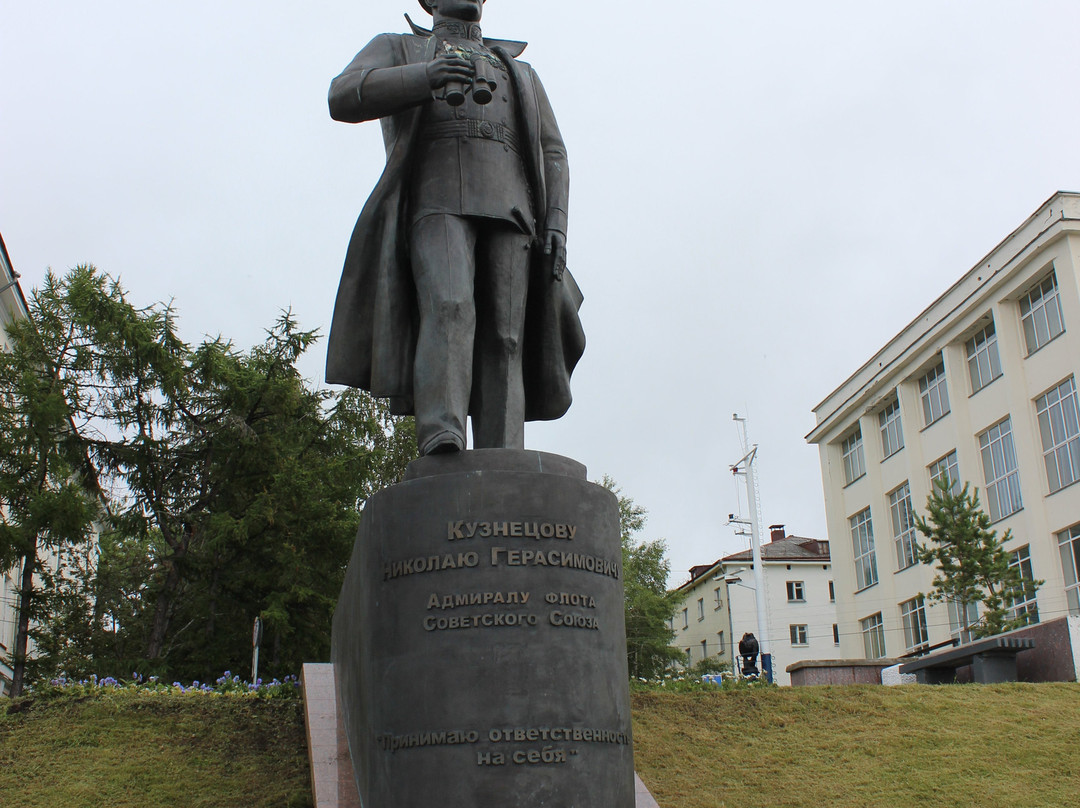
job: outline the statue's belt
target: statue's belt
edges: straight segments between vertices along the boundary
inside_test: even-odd
[[[503,124],[473,119],[462,119],[431,123],[423,128],[420,135],[421,139],[428,140],[456,137],[467,137],[500,142],[519,154],[518,139],[514,132]]]

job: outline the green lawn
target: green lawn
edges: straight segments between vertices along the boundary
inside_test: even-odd
[[[1080,684],[1012,685],[773,688],[710,693],[672,694],[637,693],[633,696],[636,767],[662,808],[747,808],[754,806],[896,806],[1061,807],[1080,802]]]
[[[930,687],[759,688],[720,692],[633,694],[636,768],[663,808],[752,808],[756,806],[831,806],[848,807],[975,806],[979,808],[1072,806],[1080,799],[1080,684],[965,685]],[[127,690],[13,703],[0,699],[0,807],[5,808],[241,808],[310,806],[310,789],[300,702],[207,695],[153,694]]]
[[[65,698],[14,703],[0,699],[0,807],[5,808],[221,808],[290,808],[311,805],[309,774],[302,720],[302,703],[298,700],[264,700],[224,696],[155,694],[119,691],[75,699]]]

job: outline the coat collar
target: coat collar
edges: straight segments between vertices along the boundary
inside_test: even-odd
[[[510,40],[493,39],[484,37],[483,43],[490,48],[498,46],[502,48],[512,57],[516,58],[527,48],[527,43],[518,41]],[[425,38],[429,38],[433,36],[433,32],[418,25],[410,18],[408,14],[404,14],[414,35]]]

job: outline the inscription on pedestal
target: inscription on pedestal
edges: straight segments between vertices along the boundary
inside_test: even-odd
[[[366,802],[405,808],[469,808],[489,804],[507,808],[583,805],[633,807],[633,771],[623,623],[622,576],[617,504],[609,492],[582,480],[556,475],[486,472],[472,475],[447,474],[413,480],[377,495],[367,506],[346,587],[356,597],[351,607],[364,618],[351,635],[340,617],[335,615],[335,656],[352,656],[358,705],[349,720],[354,749],[368,759],[359,778]]]

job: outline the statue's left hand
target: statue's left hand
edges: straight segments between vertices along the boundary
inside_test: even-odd
[[[552,274],[556,281],[562,281],[566,265],[566,236],[561,232],[554,230],[547,230],[544,239],[544,254],[548,257],[552,270]]]

